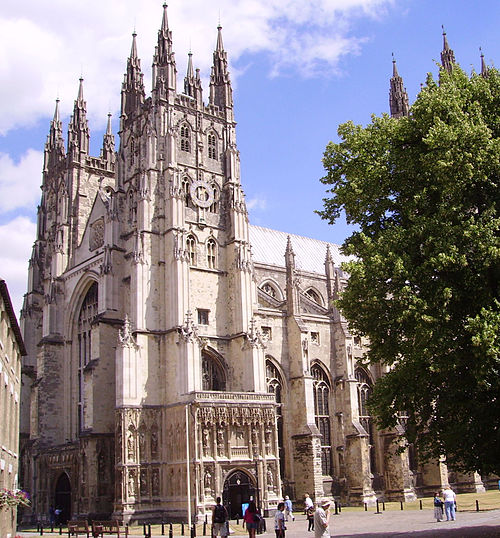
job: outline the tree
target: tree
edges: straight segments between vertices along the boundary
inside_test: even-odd
[[[451,73],[441,70],[439,84],[430,75],[407,116],[400,119],[373,116],[370,124],[364,128],[349,121],[338,128],[340,143],[329,143],[323,161],[327,174],[321,181],[330,186],[320,215],[332,224],[344,210],[348,223],[357,225],[357,229],[343,244],[344,253],[356,257],[344,267],[351,275],[338,304],[354,331],[368,337],[370,343],[365,360],[386,365],[387,373],[376,383],[370,407],[380,428],[392,428],[405,414],[406,432],[403,439],[414,444],[421,461],[446,455],[448,464],[458,470],[500,474],[500,276],[500,78],[498,70],[490,68],[486,77],[474,74],[469,78],[457,65]]]

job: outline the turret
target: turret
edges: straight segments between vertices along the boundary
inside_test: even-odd
[[[485,78],[489,77],[488,76],[488,70],[484,59],[484,55],[480,46],[480,53],[481,65],[481,69],[480,74]]]
[[[115,141],[114,136],[112,132],[111,121],[111,113],[108,113],[108,119],[106,132],[103,137],[103,146],[101,152],[101,159],[107,161],[110,167],[114,164],[115,160]]]
[[[177,73],[175,59],[175,55],[172,49],[172,33],[169,29],[168,25],[167,10],[167,5],[163,4],[163,15],[161,27],[158,33],[158,43],[155,49],[155,53],[153,61],[153,89],[159,97],[166,98],[168,93],[176,94],[176,77]]]
[[[192,55],[189,51],[188,58],[188,64],[186,76],[184,80],[184,93],[194,98],[198,103],[202,104],[202,90],[200,74],[200,70],[196,68],[196,76],[193,68]]]
[[[451,72],[452,68],[455,63],[455,58],[453,50],[449,46],[447,39],[446,33],[442,25],[443,33],[443,49],[441,53],[441,62],[442,66],[446,71]]]
[[[87,155],[89,154],[89,145],[90,137],[88,123],[86,116],[86,103],[83,97],[83,78],[80,78],[79,90],[77,99],[74,104],[74,110],[69,123],[68,130],[68,158],[72,161],[81,162],[82,154]]]
[[[56,99],[56,105],[53,119],[51,122],[49,132],[45,146],[44,161],[44,166],[43,171],[46,173],[55,168],[65,159],[65,150],[62,132],[62,123],[59,116],[59,99]]]
[[[390,80],[390,84],[389,101],[391,118],[400,118],[404,116],[408,116],[409,110],[409,102],[407,93],[403,83],[403,79],[399,74],[397,68],[396,61],[393,54],[393,74]]]
[[[218,25],[218,34],[216,48],[213,54],[213,63],[210,80],[210,104],[218,106],[222,110],[226,109],[232,117],[233,98],[232,100],[232,90],[228,68],[227,53],[224,51],[222,39],[222,27]]]
[[[133,117],[139,113],[145,98],[145,93],[143,79],[143,75],[141,70],[140,61],[137,54],[136,35],[134,31],[132,41],[131,52],[127,62],[127,69],[122,86],[121,97],[121,108],[122,122]]]

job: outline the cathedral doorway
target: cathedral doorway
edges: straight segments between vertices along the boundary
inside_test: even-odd
[[[253,479],[245,472],[239,470],[231,473],[226,479],[224,483],[223,494],[223,504],[227,507],[230,519],[242,518],[242,504],[248,503],[255,498],[255,485]]]
[[[58,519],[58,523],[65,524],[71,517],[71,486],[67,473],[62,473],[58,478],[56,483],[54,505],[56,510],[60,508],[61,512]]]

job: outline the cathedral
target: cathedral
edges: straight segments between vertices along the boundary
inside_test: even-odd
[[[113,516],[123,522],[160,520],[195,521],[209,517],[217,496],[221,496],[232,517],[241,515],[241,505],[253,497],[268,514],[286,494],[299,502],[307,491],[314,498],[330,495],[344,503],[359,504],[383,500],[411,500],[434,491],[450,481],[460,491],[479,491],[484,487],[480,476],[448,473],[444,462],[420,465],[411,448],[402,453],[396,450],[401,430],[377,431],[366,407],[366,400],[383,367],[361,365],[365,342],[353,334],[333,302],[347,282],[338,245],[250,225],[241,181],[230,75],[220,27],[217,34],[207,102],[203,100],[200,72],[194,69],[191,53],[182,87],[178,87],[172,36],[164,6],[152,68],[153,90],[147,97],[134,33],[121,92],[119,143],[116,148],[109,116],[100,156],[90,156],[83,79],[80,84],[65,142],[57,103],[45,148],[41,202],[38,209],[37,234],[29,264],[29,280],[20,322],[28,355],[24,358],[21,430],[22,486],[32,494],[32,518],[42,518],[52,505],[62,508],[64,518]],[[395,65],[390,94],[391,114],[396,117],[408,114],[408,99]]]

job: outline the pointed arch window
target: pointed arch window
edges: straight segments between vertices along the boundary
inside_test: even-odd
[[[277,292],[274,286],[268,282],[261,287],[261,288],[263,291],[272,297],[276,299],[277,299]]]
[[[211,159],[217,160],[217,138],[215,134],[213,133],[209,133],[207,139],[208,137],[208,157]]]
[[[216,269],[217,265],[217,245],[214,239],[209,239],[207,242],[206,246],[207,254],[207,265],[209,269]]]
[[[359,414],[359,421],[369,436],[370,458],[371,471],[374,475],[377,471],[375,447],[374,430],[372,417],[370,416],[367,404],[369,398],[373,390],[371,380],[367,372],[361,368],[357,368],[355,371],[355,377],[358,383],[357,387],[357,391]]]
[[[214,182],[213,184],[212,182],[212,187],[214,195],[214,202],[210,205],[209,210],[210,213],[216,213],[218,212],[218,208],[219,192],[217,184]]]
[[[190,152],[191,148],[191,139],[190,128],[189,126],[185,124],[181,126],[180,131],[180,147],[181,151]]]
[[[309,297],[312,300],[319,305],[324,305],[323,300],[320,294],[315,290],[311,288],[305,292],[305,295]]]
[[[268,358],[266,361],[266,378],[267,392],[275,395],[276,403],[279,404],[276,409],[277,421],[278,445],[280,472],[283,478],[285,471],[285,452],[284,443],[283,420],[283,412],[282,408],[283,400],[283,382],[279,371],[275,364]]]
[[[226,391],[226,383],[225,374],[222,366],[219,361],[207,352],[203,351],[202,354],[202,390],[219,391]]]
[[[196,266],[197,259],[196,258],[196,242],[195,238],[191,235],[189,235],[186,240],[187,253],[188,257],[189,264],[192,266]]]
[[[85,297],[79,312],[77,328],[78,356],[78,420],[79,432],[84,428],[84,369],[91,360],[92,342],[92,324],[98,312],[98,285],[95,281],[89,289]]]
[[[311,372],[313,379],[313,386],[315,413],[315,422],[322,436],[321,441],[321,452],[322,474],[326,476],[332,475],[332,451],[331,428],[329,409],[330,386],[327,374],[318,364],[311,367]]]

